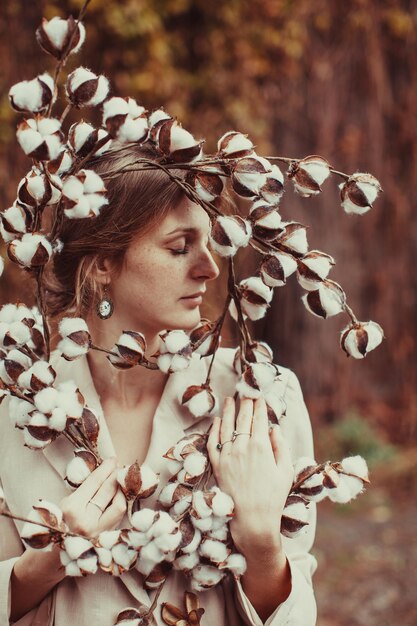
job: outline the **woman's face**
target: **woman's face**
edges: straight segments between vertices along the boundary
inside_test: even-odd
[[[218,277],[219,271],[207,247],[210,225],[210,221],[205,211],[199,206],[185,199],[145,236],[138,236],[130,244],[125,255],[121,270],[110,282],[110,293],[114,303],[114,317],[120,329],[141,331],[150,339],[163,329],[192,329],[200,320],[199,306],[206,288],[206,282]]]

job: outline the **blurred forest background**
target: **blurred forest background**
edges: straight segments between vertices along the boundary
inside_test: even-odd
[[[254,335],[271,343],[277,362],[292,368],[300,378],[316,433],[317,459],[361,452],[373,468],[373,485],[368,495],[346,509],[322,504],[316,553],[320,563],[317,581],[320,611],[319,626],[410,626],[417,623],[417,605],[411,584],[417,555],[415,532],[417,515],[409,499],[415,500],[417,467],[416,251],[417,223],[413,186],[417,173],[417,0],[215,0],[92,0],[86,16],[87,41],[80,54],[70,58],[66,71],[83,64],[110,77],[116,95],[132,96],[149,109],[162,106],[197,137],[207,138],[207,151],[215,149],[217,137],[232,129],[249,133],[260,154],[300,157],[318,153],[343,172],[370,171],[380,180],[384,193],[365,217],[345,215],[341,207],[336,178],[328,179],[319,198],[304,199],[294,194],[289,184],[281,206],[283,217],[309,225],[309,246],[333,255],[337,262],[331,277],[342,284],[358,319],[378,321],[385,329],[386,342],[362,361],[349,360],[339,347],[339,333],[347,323],[340,316],[324,321],[307,314],[299,298],[303,293],[294,279],[285,288],[277,289],[269,316],[255,324]],[[18,148],[14,133],[18,116],[9,108],[7,94],[11,85],[53,67],[53,60],[38,49],[33,33],[43,17],[76,15],[82,0],[11,0],[2,4],[0,27],[0,137],[0,200],[4,209],[14,201],[17,181],[28,171],[28,161]],[[0,301],[31,300],[31,286],[8,264],[0,286]],[[212,289],[206,313],[213,318],[223,302],[218,287]],[[242,278],[255,270],[256,258],[245,253],[239,270]],[[233,342],[233,329],[229,329],[227,341]]]

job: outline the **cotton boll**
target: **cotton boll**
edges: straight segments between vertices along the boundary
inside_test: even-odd
[[[152,494],[147,492],[154,492],[159,482],[159,477],[150,467],[145,464],[143,464],[140,468],[142,484],[139,493],[139,497],[147,497]]]
[[[339,186],[341,192],[342,206],[346,213],[362,215],[370,210],[379,193],[382,191],[379,181],[371,174],[358,172],[354,174],[344,183]]]
[[[233,158],[242,157],[252,153],[254,149],[254,146],[250,139],[245,135],[239,132],[233,131],[228,131],[218,140],[218,152],[226,158]]]
[[[351,477],[340,475],[337,487],[327,490],[326,493],[327,497],[332,501],[338,503],[347,503],[357,495],[363,490],[363,482],[357,479],[352,479],[354,482],[354,484],[350,484],[348,480],[344,480]]]
[[[217,568],[209,565],[199,565],[193,569],[191,573],[192,573],[191,585],[193,590],[198,591],[202,591],[209,588],[213,587],[219,583],[224,576],[224,573],[220,572]]]
[[[154,541],[157,547],[165,554],[166,554],[177,549],[181,541],[181,533],[177,532],[176,533],[166,534],[161,535],[155,538]]]
[[[76,561],[71,561],[66,565],[65,566],[65,572],[66,576],[73,577],[81,577],[82,575],[81,569],[78,566]]]
[[[77,565],[78,565],[83,575],[88,574],[96,574],[98,567],[97,555],[95,553],[94,555],[77,560]]]
[[[173,563],[175,570],[179,570],[181,571],[188,572],[199,564],[200,560],[198,553],[195,550],[193,553],[187,554],[182,555],[176,558]]]
[[[228,538],[229,534],[227,523],[226,524],[222,524],[220,528],[215,529],[213,528],[209,531],[208,531],[206,536],[212,539],[223,542],[226,542]],[[214,522],[218,520],[216,518],[212,521]],[[213,527],[215,525],[213,522]]]
[[[70,73],[67,79],[66,88],[67,95],[73,105],[78,107],[87,106],[95,106],[102,103],[107,97],[109,90],[109,81],[103,76],[98,76],[86,68],[80,67]]]
[[[299,535],[303,534],[307,531],[308,521],[308,503],[301,496],[293,495],[288,496],[286,506],[285,506],[281,520],[281,533],[287,537],[296,537]]]
[[[232,516],[234,511],[234,503],[232,498],[227,494],[223,492],[217,487],[214,487],[210,490],[215,493],[211,503],[211,507],[214,514],[219,517]]]
[[[194,554],[200,544],[202,537],[201,531],[194,527],[194,533],[191,540],[188,544],[184,545],[181,546],[181,551],[182,553],[190,555],[190,554]],[[208,519],[212,519],[210,518],[205,518]]]
[[[195,517],[202,518],[210,517],[212,515],[212,511],[211,507],[207,503],[205,498],[204,491],[198,490],[193,492],[192,501],[192,512]]]
[[[50,387],[54,382],[56,374],[54,370],[47,361],[36,361],[34,365],[20,375],[18,379],[18,384],[21,388],[29,390],[38,391],[43,387]]]
[[[306,232],[306,228],[302,224],[295,222],[290,222],[286,223],[281,223],[285,230],[276,240],[277,243],[285,247],[290,252],[295,252],[301,254],[306,254],[308,250],[308,245]]]
[[[171,355],[167,353],[165,354],[161,354],[161,355],[157,357],[156,361],[159,368],[162,372],[166,373],[170,372],[170,370],[172,359],[172,355]]]
[[[213,525],[213,517],[197,518],[193,516],[191,518],[194,527],[204,533],[210,531]]]
[[[212,525],[211,530],[215,531],[221,529],[225,527],[228,527],[228,522],[230,521],[231,517],[232,516],[213,516],[212,519]]]
[[[66,474],[65,479],[69,484],[75,488],[82,484],[87,477],[92,473],[92,467],[83,456],[85,455],[76,455],[68,464],[66,470]]]
[[[348,457],[341,461],[341,466],[344,472],[352,474],[368,481],[368,469],[366,461],[361,456],[357,455],[356,456]]]
[[[170,509],[170,515],[175,519],[183,515],[184,512],[190,507],[191,501],[191,494],[188,498],[184,498],[176,502],[175,503]]]
[[[245,397],[255,399],[260,397],[272,390],[275,382],[277,380],[278,374],[277,368],[273,364],[266,362],[262,362],[260,363],[253,363],[245,369],[241,379],[236,385],[236,389],[241,397]]]
[[[151,541],[141,549],[140,554],[140,561],[148,564],[153,562],[153,566],[160,562],[164,559],[164,555],[158,547],[154,541]],[[138,570],[141,571],[141,569]]]
[[[88,352],[89,348],[85,345],[79,345],[70,339],[66,338],[60,341],[57,346],[57,349],[66,360],[74,360],[82,356]]]
[[[181,401],[195,417],[200,417],[211,413],[214,409],[216,405],[216,399],[211,389],[203,386],[204,385],[193,385],[188,387],[184,393]]]
[[[131,520],[132,526],[137,530],[142,532],[146,532],[150,529],[154,522],[156,513],[152,509],[146,508],[138,511],[133,514]]]
[[[133,549],[138,550],[149,543],[148,533],[144,532],[136,531],[128,531],[128,540],[129,544]]]
[[[157,537],[164,534],[168,534],[174,532],[178,527],[176,522],[171,518],[169,514],[163,511],[159,511],[159,518],[155,521],[150,530],[151,536],[153,537]]]
[[[208,462],[208,458],[203,454],[199,452],[194,453],[190,454],[184,459],[184,469],[187,474],[192,477],[201,476],[205,470],[207,466]]]
[[[137,558],[137,552],[134,550],[129,548],[126,544],[122,543],[117,543],[111,550],[113,559],[115,563],[123,570],[129,570],[134,564]]]
[[[247,568],[247,563],[245,558],[242,554],[236,553],[231,553],[227,558],[224,564],[220,565],[220,569],[226,568],[228,570],[237,578],[238,578],[244,574]]]
[[[342,331],[340,342],[342,348],[348,356],[358,359],[364,358],[367,354],[378,346],[384,338],[384,332],[380,325],[372,321],[367,322],[359,322],[355,324],[352,324]]]
[[[98,559],[98,563],[101,568],[106,571],[110,568],[113,560],[111,551],[109,549],[98,547],[95,548],[97,555]]]
[[[225,544],[219,541],[212,539],[204,539],[201,543],[199,547],[199,554],[203,557],[210,559],[213,563],[218,564],[223,563],[227,558],[231,550],[227,548]]]
[[[293,179],[295,190],[303,197],[308,197],[319,194],[321,190],[320,185],[327,179],[330,174],[330,165],[326,160],[319,156],[315,155],[311,155],[300,160],[292,162],[288,171],[288,177]]]
[[[60,383],[57,388],[58,393],[57,398],[57,407],[64,409],[69,417],[73,419],[77,419],[81,418],[84,406],[80,399],[78,390],[72,381],[67,381],[64,383]]]
[[[303,288],[307,290],[314,290],[319,288],[321,281],[325,279],[328,275],[330,270],[335,263],[333,258],[331,256],[319,251],[314,250],[309,252],[302,257],[299,262],[297,277],[298,281]]]
[[[63,432],[67,425],[67,415],[65,410],[61,408],[54,408],[49,418],[49,427],[53,430],[57,432]]]
[[[93,549],[93,544],[88,540],[84,538],[80,537],[67,536],[64,540],[63,545],[65,550],[67,554],[71,560],[77,560],[86,552]]]
[[[176,482],[168,483],[161,491],[158,498],[159,503],[163,506],[168,508],[179,502],[184,502],[188,506],[191,502],[192,493],[190,488],[184,485],[182,485]]]
[[[25,428],[23,432],[24,445],[29,448],[34,450],[38,449],[42,449],[51,443],[52,439],[52,430],[51,433],[51,438],[46,438],[38,439],[34,436]]]
[[[66,337],[72,333],[85,332],[89,333],[89,329],[85,320],[79,317],[66,317],[61,320],[59,324],[59,332],[62,337]]]
[[[301,298],[308,311],[317,316],[325,319],[342,312],[344,308],[346,297],[344,292],[338,284],[330,280],[326,280],[321,283],[319,288],[314,291],[310,291]]]
[[[189,346],[190,342],[189,336],[185,332],[181,330],[172,330],[174,331],[169,331],[161,338],[164,350],[172,354],[177,353]]]
[[[52,254],[52,247],[49,241],[43,234],[35,233],[25,233],[20,240],[18,239],[13,240],[9,245],[7,250],[9,258],[14,262],[24,267],[39,267],[45,265],[49,260]]]
[[[54,408],[56,408],[58,399],[59,393],[54,387],[48,387],[38,392],[34,397],[34,402],[35,406],[40,412],[45,413],[51,413]]]

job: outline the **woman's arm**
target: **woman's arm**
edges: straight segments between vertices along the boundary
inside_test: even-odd
[[[231,532],[237,548],[246,557],[248,568],[242,579],[243,589],[260,618],[265,621],[278,606],[287,599],[291,591],[291,573],[281,542],[280,521],[287,497],[293,481],[293,467],[290,452],[278,426],[274,427],[270,434],[265,401],[242,400],[239,413],[235,417],[235,405],[232,398],[226,398],[222,419],[215,418],[208,445],[214,473],[219,486],[235,500],[235,516],[231,523]],[[232,443],[233,431],[245,434],[239,435]],[[220,451],[216,445],[220,442],[222,446]]]
[[[64,519],[71,530],[85,536],[97,536],[101,531],[114,528],[124,516],[126,509],[126,501],[118,486],[116,479],[116,459],[108,459],[101,464],[84,482],[77,490],[65,498],[60,505],[64,515]],[[11,609],[10,618],[12,622],[16,621],[38,605],[46,596],[65,576],[65,571],[60,562],[59,548],[55,547],[51,552],[41,552],[34,550],[26,550],[15,563],[11,579]]]

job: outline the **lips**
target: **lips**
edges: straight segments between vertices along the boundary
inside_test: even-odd
[[[191,299],[203,296],[205,292],[203,290],[202,292],[198,292],[194,294],[189,295],[189,296],[182,297],[181,299]]]

